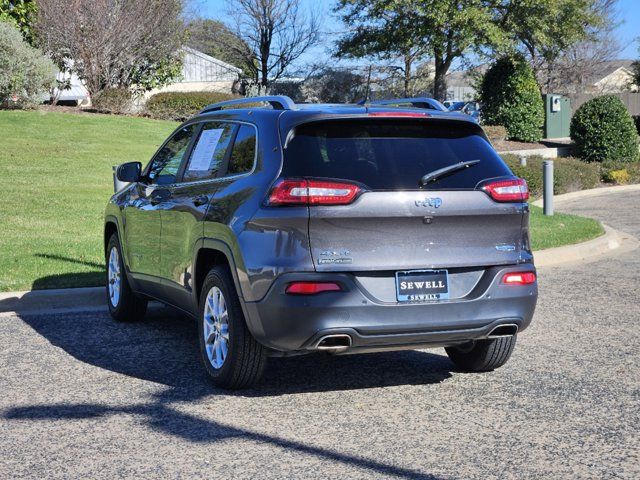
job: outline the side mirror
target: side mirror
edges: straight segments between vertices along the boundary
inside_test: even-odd
[[[116,172],[116,177],[118,181],[127,183],[131,183],[136,182],[140,180],[141,174],[142,166],[140,162],[128,162],[118,166]]]

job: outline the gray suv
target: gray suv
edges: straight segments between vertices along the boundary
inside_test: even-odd
[[[115,320],[130,321],[143,317],[150,298],[174,306],[197,320],[203,364],[216,385],[227,388],[247,387],[259,377],[268,356],[294,355],[320,351],[336,354],[442,346],[459,369],[484,372],[502,366],[512,354],[517,334],[530,324],[538,295],[528,228],[527,183],[514,176],[489,143],[483,131],[470,116],[432,109],[375,105],[301,105],[281,96],[235,100],[212,105],[177,128],[144,168],[137,162],[122,164],[117,171],[118,180],[130,183],[112,197],[106,208],[104,238],[108,280],[108,305]]]

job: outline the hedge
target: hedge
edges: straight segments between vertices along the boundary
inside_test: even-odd
[[[640,183],[640,162],[622,162],[608,161],[602,163],[601,170],[601,177],[603,182],[617,184],[621,185],[626,184],[635,184]]]
[[[586,189],[595,188],[600,184],[601,169],[598,164],[584,162],[577,159],[569,157],[554,159],[554,194],[559,194]],[[508,154],[501,156],[516,176],[526,179],[532,197],[541,197],[543,192],[542,166],[545,159],[540,156],[532,156],[527,158],[527,165],[524,167],[520,165],[519,158],[515,155]]]
[[[638,142],[638,134],[632,118],[623,102],[615,95],[605,95],[592,99],[580,106],[573,116],[570,127],[571,138],[575,143],[575,154],[583,160],[592,162],[615,161],[623,161],[630,162],[638,160],[640,153]]]
[[[145,109],[145,113],[149,116],[153,118],[179,121],[183,121],[202,110],[206,105],[240,97],[230,94],[218,92],[165,92],[154,95],[146,102]]]
[[[507,136],[507,131],[505,127],[497,125],[483,125],[482,128],[492,144],[498,142],[506,140]]]
[[[132,94],[127,88],[110,88],[102,91],[93,96],[91,100],[92,108],[99,112],[105,113],[120,114],[130,113],[133,105]]]

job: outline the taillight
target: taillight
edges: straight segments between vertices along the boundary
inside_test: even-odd
[[[504,274],[502,279],[502,283],[506,284],[515,285],[526,285],[533,284],[536,280],[536,274],[533,272],[512,272]]]
[[[344,205],[352,203],[360,192],[361,188],[357,185],[345,182],[338,182],[298,179],[284,179],[275,184],[270,193],[268,203],[271,205]]]
[[[492,199],[498,202],[521,202],[529,199],[529,192],[527,182],[523,179],[509,179],[505,180],[491,181],[485,184],[481,187],[486,193],[490,195]]]
[[[286,294],[301,295],[313,295],[325,292],[330,292],[343,291],[339,284],[332,282],[294,282],[289,284],[285,290]]]

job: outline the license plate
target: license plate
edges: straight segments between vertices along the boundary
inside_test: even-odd
[[[419,271],[405,271],[396,273],[396,282],[397,300],[400,302],[415,301],[430,301],[448,299],[449,295],[448,273],[447,270],[423,270]]]

